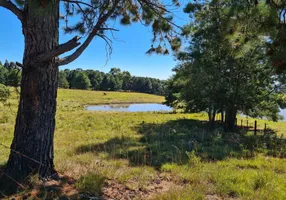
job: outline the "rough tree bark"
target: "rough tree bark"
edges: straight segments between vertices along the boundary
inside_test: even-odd
[[[44,52],[48,52],[58,46],[59,36],[58,30],[59,22],[59,0],[51,0],[47,8],[40,10],[39,7],[44,5],[32,5],[26,6],[24,10],[25,14],[25,18],[22,22],[22,29],[25,39],[25,48],[23,60],[23,64],[21,86],[20,99],[17,116],[14,134],[14,138],[11,147],[11,151],[7,165],[6,174],[16,180],[22,180],[34,173],[39,173],[40,177],[45,178],[50,176],[54,173],[53,154],[53,138],[55,126],[56,103],[58,79],[58,65],[55,58],[45,61],[39,61],[38,56]]]
[[[226,109],[225,118],[225,131],[228,132],[233,131],[235,127],[236,116],[237,114],[237,109],[233,106],[231,106]]]
[[[210,125],[210,129],[213,130],[215,126],[215,118],[217,111],[217,110],[214,106],[210,106],[208,113],[208,116]]]

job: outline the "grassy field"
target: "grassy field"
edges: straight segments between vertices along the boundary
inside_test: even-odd
[[[282,122],[277,123],[261,120],[257,122],[263,129],[265,121],[271,129],[265,133],[260,133],[256,136],[246,129],[239,130],[235,133],[224,134],[220,125],[213,131],[208,130],[207,118],[205,114],[161,113],[93,112],[84,110],[83,106],[87,104],[147,102],[163,102],[163,97],[145,94],[131,93],[109,92],[105,95],[101,92],[73,90],[59,90],[58,100],[57,123],[55,137],[55,164],[60,173],[75,180],[72,186],[76,191],[90,194],[99,193],[106,199],[180,199],[184,200],[191,199],[286,199],[286,142],[282,135],[286,129],[286,123]],[[13,136],[13,130],[16,111],[17,98],[15,93],[10,101],[10,106],[0,106],[0,143],[9,146]],[[4,165],[9,155],[9,150],[0,146],[0,165]],[[62,192],[56,195],[68,196]],[[249,124],[253,123],[253,119],[249,119]],[[53,195],[48,198],[53,199]]]

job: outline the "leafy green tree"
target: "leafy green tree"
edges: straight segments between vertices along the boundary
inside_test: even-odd
[[[59,87],[61,88],[65,88],[65,89],[69,88],[69,82],[67,80],[67,76],[65,72],[64,71],[60,71],[59,74],[59,78],[58,79],[59,83]]]
[[[111,82],[111,78],[112,78],[111,74],[107,73],[108,74],[105,74],[100,86],[101,90],[103,90],[107,91],[111,90],[112,87]]]
[[[71,70],[67,72],[67,79],[69,83],[70,88],[73,89],[75,88],[75,80],[78,73],[78,71],[76,70]]]
[[[80,71],[82,72],[78,72],[76,75],[76,77],[73,84],[74,84],[74,88],[79,89],[88,89],[92,86],[91,85],[90,81],[88,77],[84,71]]]
[[[97,70],[93,71],[95,70],[87,70],[85,71],[88,76],[88,77],[90,80],[92,89],[94,90],[98,90],[100,89],[100,85],[103,79],[104,75],[105,74],[103,74]]]
[[[116,76],[121,74],[121,70],[118,68],[111,68],[109,72],[112,76]]]
[[[115,91],[122,90],[123,78],[121,71],[119,68],[111,68],[110,72],[109,72],[111,75],[110,83],[111,85],[111,90]]]
[[[122,84],[122,89],[126,91],[127,90],[132,90],[132,85],[133,85],[132,81],[132,77],[130,73],[127,71],[123,71],[122,74],[123,83]]]

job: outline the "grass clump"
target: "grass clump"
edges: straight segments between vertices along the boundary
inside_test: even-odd
[[[103,175],[96,173],[92,172],[90,173],[89,173],[80,177],[78,181],[76,182],[76,186],[79,190],[93,194],[100,194],[103,186],[106,179]]]

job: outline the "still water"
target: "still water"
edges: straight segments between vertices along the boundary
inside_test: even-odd
[[[168,106],[162,104],[154,103],[139,103],[137,104],[119,104],[99,105],[87,105],[86,108],[87,110],[92,111],[114,111],[133,112],[168,112],[172,111],[172,108]],[[278,113],[284,117],[284,121],[286,121],[286,109],[281,109],[280,113]]]
[[[86,109],[90,111],[114,111],[133,112],[168,112],[172,111],[172,108],[162,104],[152,103],[140,103],[136,104],[119,104],[101,105],[90,105],[86,106]]]
[[[279,114],[283,116],[284,120],[283,118],[283,121],[286,121],[286,109],[281,109]]]

